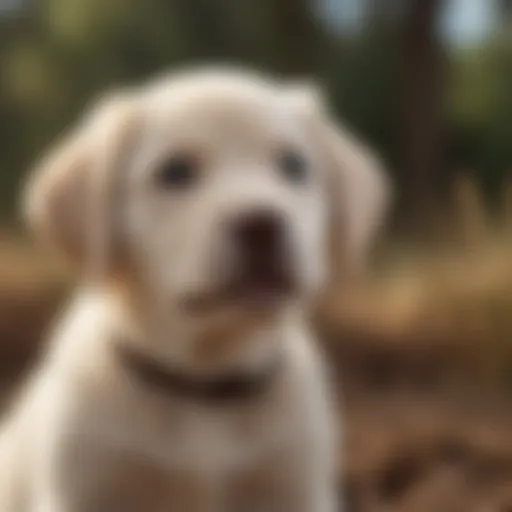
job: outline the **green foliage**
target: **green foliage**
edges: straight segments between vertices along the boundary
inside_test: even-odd
[[[392,161],[396,160],[400,86],[399,82],[400,70],[400,41],[395,32],[374,27],[357,39],[345,41],[342,47],[342,56],[339,63],[332,68],[331,93],[336,108],[341,118],[381,151]]]
[[[59,132],[73,120],[87,103],[105,89],[191,62],[232,61],[293,75],[315,74],[324,83],[336,110],[346,121],[380,150],[398,175],[409,170],[400,169],[401,142],[399,134],[403,47],[399,24],[372,22],[356,36],[342,36],[328,31],[313,13],[313,1],[299,0],[138,0],[43,0],[26,12],[0,20],[0,213],[12,216],[21,179],[26,169]],[[451,159],[445,162],[446,168],[463,166],[472,170],[491,191],[497,189],[512,160],[512,94],[512,45],[504,33],[485,46],[448,55],[448,76],[446,92],[447,145]]]
[[[511,170],[512,158],[512,94],[512,41],[507,33],[502,33],[484,47],[464,51],[454,56],[451,70],[449,88],[449,115],[451,132],[454,143],[454,157],[456,161],[476,174],[492,197],[497,195],[503,184],[503,180]]]

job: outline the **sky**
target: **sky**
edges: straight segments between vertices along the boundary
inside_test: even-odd
[[[474,44],[486,39],[492,35],[493,30],[499,21],[497,3],[495,0],[449,0],[441,21],[441,30],[445,37],[452,43],[461,45],[468,44]]]
[[[448,43],[456,45],[470,45],[477,44],[490,36],[498,21],[497,0],[446,0],[440,21],[439,29]],[[366,0],[319,0],[325,21],[335,30],[356,31],[365,10]],[[390,0],[381,0],[384,4]]]

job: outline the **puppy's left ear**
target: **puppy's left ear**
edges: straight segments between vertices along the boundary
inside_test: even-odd
[[[312,138],[316,141],[319,152],[320,165],[324,167],[327,173],[327,186],[330,199],[331,231],[332,249],[337,266],[341,264],[343,270],[356,271],[362,268],[366,262],[371,245],[383,223],[391,198],[391,189],[389,180],[377,156],[368,148],[332,119],[325,109],[322,95],[315,85],[305,85],[292,88],[289,96],[308,121],[311,130]]]

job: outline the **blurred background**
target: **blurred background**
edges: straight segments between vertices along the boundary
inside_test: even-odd
[[[0,0],[0,388],[5,398],[36,355],[51,318],[68,293],[70,278],[32,244],[23,232],[16,206],[26,170],[94,97],[106,89],[145,78],[158,72],[193,63],[227,62],[252,66],[292,78],[314,78],[322,85],[336,114],[384,155],[397,192],[388,228],[375,253],[374,264],[366,276],[340,290],[331,290],[319,311],[317,325],[331,360],[339,372],[346,421],[345,440],[347,456],[343,480],[353,511],[504,512],[512,510],[512,73],[512,1],[506,0],[144,0]]]

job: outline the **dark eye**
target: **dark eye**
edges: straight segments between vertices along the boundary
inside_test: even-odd
[[[292,150],[284,150],[278,156],[278,165],[280,170],[287,179],[294,182],[304,182],[308,176],[308,167],[305,158],[299,153]]]
[[[199,161],[192,155],[183,154],[179,155],[176,155],[163,163],[157,172],[156,180],[159,185],[165,188],[186,188],[194,184],[199,179]]]

